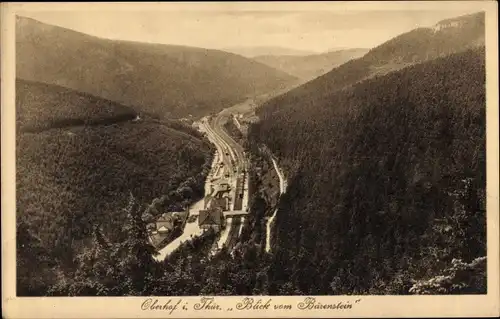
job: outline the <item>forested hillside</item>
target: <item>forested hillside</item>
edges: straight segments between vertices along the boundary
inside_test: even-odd
[[[276,221],[272,254],[263,252],[263,217],[272,207],[258,194],[251,202],[251,214],[240,242],[231,255],[226,248],[212,258],[207,255],[216,235],[210,232],[183,245],[162,263],[154,263],[148,252],[151,248],[141,229],[145,229],[129,205],[127,209],[133,227],[127,226],[124,231],[134,230],[124,246],[104,238],[98,230],[94,230],[91,254],[80,255],[80,270],[72,277],[61,277],[48,293],[55,295],[228,295],[423,294],[474,294],[486,292],[485,197],[485,90],[484,47],[432,61],[363,82],[346,91],[335,94],[331,100],[317,100],[309,110],[301,110],[297,104],[293,111],[269,105],[258,110],[262,121],[251,128],[249,152],[258,157],[255,150],[260,143],[268,144],[287,169],[288,191],[281,199]],[[257,187],[256,175],[253,165],[251,189]]]
[[[143,119],[134,121],[135,112],[129,108],[85,94],[46,84],[17,81],[17,124],[16,148],[17,156],[17,183],[18,263],[25,265],[18,267],[18,290],[20,294],[46,294],[49,286],[56,282],[56,274],[75,270],[75,255],[85,251],[95,227],[99,227],[108,239],[120,242],[120,230],[127,222],[127,214],[124,210],[132,193],[139,205],[146,205],[156,198],[163,197],[165,205],[179,208],[202,196],[204,179],[210,166],[212,145],[192,129],[180,123]]]
[[[254,59],[260,62],[290,74],[304,81],[307,81],[324,74],[330,71],[334,68],[347,62],[347,61],[361,57],[368,52],[368,49],[353,48],[351,49],[340,50],[318,54],[301,56],[297,55],[264,55],[255,57]]]
[[[22,80],[18,79],[16,82],[16,99],[17,103],[16,114],[16,118],[18,129],[24,132],[42,131],[49,128],[68,127],[82,125],[93,125],[117,123],[121,121],[129,121],[135,119],[137,115],[136,111],[130,108],[111,101],[98,98],[91,95],[78,92],[53,85],[36,82]]]
[[[292,76],[247,58],[222,51],[171,45],[153,44],[102,39],[59,27],[45,24],[29,18],[18,17],[16,21],[16,73],[18,78],[62,86],[134,107],[139,112],[152,113],[160,117],[174,118],[205,115],[244,100],[249,96],[283,88],[296,80]]]
[[[445,21],[441,21],[433,28],[419,28],[398,36],[372,49],[361,58],[352,60],[309,82],[278,97],[279,103],[284,107],[294,104],[296,100],[306,101],[313,100],[330,99],[332,94],[346,87],[351,86],[363,80],[388,73],[408,66],[448,55],[454,53],[462,52],[468,49],[484,45],[484,11],[475,14],[458,17],[453,20],[457,23],[449,26]]]
[[[413,284],[412,280],[429,279],[454,268],[456,258],[468,263],[486,254],[485,233],[485,47],[427,62],[363,82],[347,90],[324,96],[309,96],[284,105],[281,98],[272,100],[257,111],[261,121],[250,128],[250,137],[255,145],[266,143],[279,158],[290,176],[288,191],[282,199],[276,222],[277,239],[274,267],[281,269],[270,276],[275,283],[291,283],[295,290],[308,294],[408,293]],[[445,292],[485,292],[484,267],[482,276],[474,277],[467,275],[458,279],[467,281],[464,286],[452,286],[450,282],[443,283]]]

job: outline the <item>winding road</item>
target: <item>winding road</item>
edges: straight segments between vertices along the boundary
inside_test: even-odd
[[[273,215],[268,219],[266,227],[266,245],[265,249],[267,253],[271,251],[271,232],[272,224],[276,216],[278,210],[278,206],[273,213]],[[281,170],[278,166],[276,160],[273,158],[271,158],[273,163],[274,168],[276,171],[279,178],[280,195],[284,194],[286,191],[286,187],[287,187],[285,178]]]

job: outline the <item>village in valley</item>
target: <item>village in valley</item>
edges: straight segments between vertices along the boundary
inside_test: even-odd
[[[171,242],[175,238],[183,233],[186,224],[197,224],[199,228],[203,230],[212,229],[217,232],[221,231],[225,228],[226,224],[225,218],[223,212],[228,211],[230,206],[229,197],[230,187],[226,180],[222,180],[213,186],[213,193],[207,196],[203,199],[204,205],[204,209],[199,211],[190,211],[189,206],[185,211],[175,212],[166,212],[160,215],[156,222],[148,223],[147,227],[151,241],[156,248],[163,248]]]
[[[173,211],[161,213],[161,206],[160,201],[153,201],[152,208],[156,210],[152,216],[159,216],[155,221],[151,221],[146,225],[151,242],[160,253],[155,259],[162,260],[184,242],[191,240],[209,229],[218,233],[218,240],[214,242],[212,249],[213,254],[224,247],[234,247],[242,230],[245,216],[248,212],[248,189],[247,162],[243,148],[231,137],[227,133],[220,123],[231,120],[237,128],[244,132],[246,125],[238,122],[238,117],[233,114],[220,113],[215,117],[207,117],[192,125],[206,135],[216,146],[217,150],[214,157],[211,169],[206,180],[204,198],[182,211]]]

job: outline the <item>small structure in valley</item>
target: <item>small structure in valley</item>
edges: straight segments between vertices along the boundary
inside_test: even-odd
[[[169,212],[161,214],[159,218],[154,222],[148,224],[147,227],[152,244],[156,247],[165,243],[165,241],[173,236],[175,236],[174,231],[178,232],[182,226],[188,215],[188,211],[183,212]]]
[[[221,197],[213,198],[210,204],[211,204],[210,207],[213,208],[219,208],[223,211],[225,211],[229,210],[229,197],[225,196],[227,197]]]
[[[158,231],[158,232],[162,232],[164,233],[169,231],[173,229],[174,223],[174,219],[172,215],[167,213],[164,213],[156,222],[156,227]]]
[[[205,197],[204,208],[209,208],[218,207],[225,211],[229,210],[230,195],[231,187],[226,180],[222,180],[215,183],[211,186],[211,194]]]
[[[213,229],[218,232],[225,227],[225,221],[222,209],[219,207],[212,207],[208,209],[200,211],[198,220],[200,228],[207,230],[209,229]]]

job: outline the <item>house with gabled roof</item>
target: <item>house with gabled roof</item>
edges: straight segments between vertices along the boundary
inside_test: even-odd
[[[203,229],[208,229],[212,228],[216,231],[220,231],[221,229],[225,227],[225,221],[223,213],[221,208],[217,207],[212,207],[208,209],[200,211],[198,219],[199,227]]]
[[[160,229],[163,229],[162,233],[163,232],[167,232],[173,229],[174,223],[172,216],[168,215],[164,216],[161,216],[156,222],[156,228],[160,233]]]
[[[168,227],[171,225],[162,225],[161,227],[157,229],[157,232],[160,233],[166,233],[170,232],[172,228]]]

